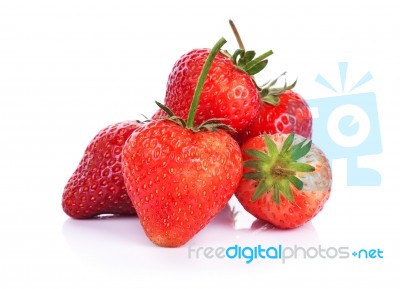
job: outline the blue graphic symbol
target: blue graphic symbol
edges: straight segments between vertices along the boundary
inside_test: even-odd
[[[343,118],[339,120],[339,129],[342,133],[344,135],[348,136],[355,135],[359,130],[360,126],[358,121],[355,121],[355,118],[352,116],[346,115],[348,116],[341,117]]]
[[[351,93],[373,78],[369,71],[355,84],[350,89],[346,90],[346,86],[348,62],[339,62],[339,73],[341,86],[338,90],[326,80],[322,75],[318,74],[315,81],[335,93],[335,95],[323,98],[308,100],[308,103],[313,112],[313,140],[327,155],[330,160],[342,158],[347,158],[347,184],[350,186],[379,186],[381,183],[381,174],[372,168],[360,168],[358,165],[358,157],[378,154],[382,152],[381,138],[378,113],[375,93],[371,92],[361,93]]]

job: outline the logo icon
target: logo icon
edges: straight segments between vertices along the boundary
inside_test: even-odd
[[[341,158],[347,158],[347,185],[352,186],[379,186],[381,183],[381,176],[379,172],[371,168],[361,168],[358,164],[358,157],[379,154],[382,152],[382,147],[376,96],[374,92],[354,93],[352,92],[367,82],[373,79],[371,73],[367,72],[359,81],[347,89],[346,81],[348,66],[348,62],[339,62],[339,72],[341,85],[341,89],[336,89],[319,73],[315,80],[317,83],[334,92],[333,96],[309,100],[307,101],[313,113],[313,140],[327,155],[330,161]]]

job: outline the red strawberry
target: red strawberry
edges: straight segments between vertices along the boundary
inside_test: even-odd
[[[122,174],[121,161],[121,157],[123,146],[127,138],[135,131],[139,129],[141,125],[135,122],[127,121],[112,125],[100,131],[89,144],[78,167],[73,174],[65,187],[62,199],[62,206],[66,214],[73,218],[81,219],[88,218],[103,214],[114,214],[129,215],[136,213],[127,194]]]
[[[142,131],[128,139],[123,151],[123,172],[129,195],[137,212],[144,230],[151,241],[160,246],[173,247],[183,245],[207,224],[226,204],[234,193],[242,174],[240,149],[237,143],[224,131],[200,131],[195,133],[168,120],[157,120],[145,127]]]
[[[128,139],[124,148],[122,157],[123,173],[129,196],[136,210],[142,226],[149,239],[157,245],[167,247],[176,247],[184,244],[209,223],[216,214],[223,209],[235,191],[242,175],[242,162],[240,149],[236,141],[227,133],[219,129],[219,125],[212,121],[207,122],[199,126],[193,126],[194,115],[204,81],[213,59],[226,40],[221,39],[212,50],[204,66],[192,103],[187,122],[174,116],[166,120],[156,120],[148,124],[138,133],[133,135]]]
[[[246,210],[257,218],[268,222],[279,228],[294,228],[300,226],[310,220],[322,209],[330,194],[332,177],[329,163],[322,151],[301,136],[295,135],[274,134],[270,137],[261,135],[250,139],[241,147],[245,166],[244,174],[236,193],[238,199]]]
[[[262,97],[262,103],[259,111],[257,115],[250,124],[237,138],[240,143],[244,143],[248,139],[265,133],[270,134],[274,134],[279,133],[288,134],[293,132],[306,138],[311,138],[312,132],[312,116],[309,108],[304,98],[294,91],[284,89],[276,89],[275,92],[272,88],[269,93],[261,92],[267,94],[265,97]]]
[[[272,54],[272,50],[256,58],[254,51],[246,51],[238,49],[233,56],[223,53],[218,53],[207,76],[195,117],[195,124],[198,125],[207,120],[212,119],[223,119],[224,123],[228,124],[237,132],[243,130],[256,115],[260,106],[260,100],[259,93],[256,86],[251,77],[251,75],[258,73],[266,66],[267,62],[265,58]],[[165,104],[178,116],[184,119],[188,117],[189,109],[201,70],[209,53],[209,49],[194,49],[180,58],[175,64],[169,76],[165,100]],[[157,118],[163,114],[159,112],[152,118]]]
[[[273,88],[280,77],[268,83],[261,86],[257,86],[262,101],[258,112],[256,115],[241,132],[236,138],[240,143],[244,143],[248,139],[255,136],[266,133],[271,134],[280,133],[284,133],[288,134],[293,132],[307,138],[311,138],[312,128],[312,116],[306,101],[298,94],[290,90],[295,86],[296,82],[289,86],[285,86],[282,88]],[[239,47],[244,50],[243,43],[236,27],[231,19],[229,22],[237,40]]]

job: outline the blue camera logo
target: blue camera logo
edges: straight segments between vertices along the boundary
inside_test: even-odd
[[[354,85],[345,93],[345,88],[348,62],[340,62],[339,67],[341,86],[341,94],[320,74],[316,77],[316,82],[335,92],[336,95],[323,98],[308,100],[308,103],[313,113],[313,140],[326,154],[330,160],[342,158],[347,158],[347,184],[350,186],[379,186],[381,183],[381,174],[372,168],[360,168],[358,165],[358,156],[364,156],[378,154],[382,152],[382,147],[378,113],[375,93],[371,92],[352,94],[353,91],[372,79],[372,74],[368,72]]]

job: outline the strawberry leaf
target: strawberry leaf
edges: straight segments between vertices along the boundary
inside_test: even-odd
[[[294,133],[291,133],[286,139],[283,145],[281,150],[281,154],[284,153],[286,153],[290,147],[293,143],[294,139]]]
[[[261,151],[257,150],[244,150],[244,152],[250,156],[251,156],[257,159],[264,161],[269,162],[271,158],[270,159],[269,155]]]
[[[258,73],[264,69],[267,65],[268,64],[268,60],[264,60],[256,64],[248,69],[247,68],[247,73],[250,75],[254,75]]]
[[[167,113],[169,117],[173,117],[174,115],[174,113],[166,106],[157,101],[155,101],[156,105],[165,112]]]
[[[284,93],[285,91],[293,89],[297,82],[297,80],[292,83],[292,84],[288,86],[286,81],[285,79],[285,83],[283,87],[274,87],[277,82],[282,76],[286,74],[286,71],[279,76],[275,79],[264,84],[260,86],[258,86],[258,88],[260,92],[262,101],[269,104],[276,106],[280,103],[280,99],[279,98],[280,94]]]
[[[232,61],[236,64],[234,65],[239,65],[238,58],[241,59],[244,55],[244,50],[240,49],[237,49],[234,53],[232,57]]]
[[[176,123],[185,128],[186,126],[186,125],[185,121],[181,118],[174,115],[172,116],[168,119]]]
[[[270,94],[269,89],[264,89],[261,91],[262,101],[264,102],[274,106],[278,106],[280,102],[280,98],[277,96],[273,94]]]
[[[290,183],[288,179],[283,179],[282,181],[278,183],[279,188],[284,197],[290,201],[291,202],[295,201],[294,200],[293,194],[290,187]]]
[[[291,147],[289,151],[291,152],[289,153],[291,153],[297,150],[304,145],[307,140],[305,139],[299,143],[296,144]]]
[[[264,181],[260,181],[255,191],[253,197],[252,195],[252,200],[253,202],[260,198],[262,195],[270,190],[273,184],[272,182],[267,180],[262,180]]]
[[[315,167],[309,164],[303,163],[292,163],[289,165],[289,169],[299,172],[311,172],[315,171]]]
[[[267,88],[269,88],[273,87],[282,76],[286,75],[286,72],[284,72],[276,78],[271,81],[270,81],[266,84],[265,84]]]
[[[265,133],[264,137],[269,153],[269,155],[274,156],[278,155],[279,153],[277,146],[273,140],[266,134]]]
[[[254,59],[255,55],[256,55],[255,51],[251,50],[247,51],[246,51],[244,55],[244,59],[245,63],[247,63]]]
[[[298,178],[296,176],[290,175],[289,174],[288,179],[293,186],[299,190],[302,190],[303,186],[303,182]]]
[[[251,169],[258,170],[262,168],[260,168],[261,162],[258,160],[248,160],[246,161],[242,164],[246,167],[253,168]]]
[[[252,169],[253,171],[244,174],[243,178],[256,180],[258,184],[252,197],[253,201],[257,199],[263,194],[269,191],[273,188],[272,193],[272,198],[273,202],[279,205],[281,196],[290,202],[294,202],[294,198],[293,189],[302,190],[304,185],[303,181],[295,175],[298,173],[310,173],[315,170],[314,166],[307,163],[300,163],[296,160],[306,155],[310,150],[312,145],[311,141],[306,139],[297,144],[293,144],[296,139],[296,135],[291,132],[282,143],[282,148],[279,150],[277,145],[273,139],[266,134],[264,136],[264,149],[268,149],[268,154],[261,150],[249,149],[243,151],[253,158],[244,162],[244,166]]]
[[[264,60],[268,57],[273,54],[272,50],[269,50],[246,64],[243,68],[246,71],[260,62]]]
[[[280,197],[278,184],[275,184],[274,187],[273,195],[273,199],[274,203],[276,203],[278,206],[280,203]]]
[[[260,180],[260,178],[261,180],[264,176],[265,175],[260,172],[250,172],[243,174],[243,178],[246,179]]]
[[[293,149],[291,153],[291,157],[293,161],[296,161],[307,154],[310,151],[312,142],[311,141],[311,140],[304,144],[306,141],[305,139],[304,141],[300,143],[301,145]]]

